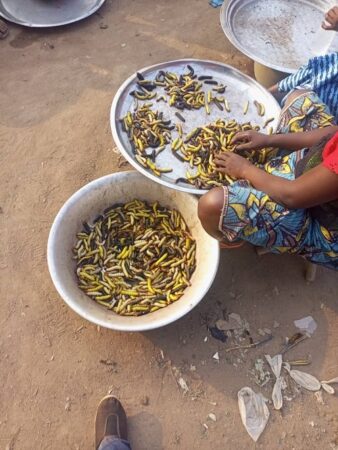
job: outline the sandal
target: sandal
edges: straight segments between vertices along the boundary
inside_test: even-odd
[[[98,449],[103,439],[108,436],[113,436],[127,441],[127,418],[123,407],[119,400],[112,396],[106,396],[101,401],[98,407],[95,422],[95,449]]]

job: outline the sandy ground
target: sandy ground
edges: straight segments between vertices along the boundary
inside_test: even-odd
[[[135,450],[208,449],[338,449],[337,397],[324,394],[324,404],[320,404],[312,393],[301,392],[279,412],[272,411],[267,430],[255,446],[241,424],[237,406],[237,391],[246,384],[270,397],[272,386],[271,382],[262,389],[256,386],[249,371],[257,357],[277,352],[284,339],[295,331],[293,320],[311,314],[319,324],[313,337],[286,354],[289,360],[311,356],[312,363],[308,370],[322,379],[338,376],[337,339],[337,274],[320,269],[315,284],[307,285],[303,278],[303,262],[296,258],[267,255],[259,259],[249,247],[236,251],[223,251],[217,279],[208,295],[192,313],[171,326],[152,332],[128,335],[101,329],[81,319],[64,304],[52,285],[46,263],[46,243],[51,223],[62,204],[71,194],[90,180],[118,170],[118,156],[114,153],[108,118],[112,98],[120,83],[138,68],[157,62],[184,57],[207,58],[229,63],[250,74],[253,66],[227,42],[220,28],[219,11],[209,7],[206,0],[172,1],[108,0],[99,13],[79,24],[56,30],[30,30],[10,25],[10,36],[0,44],[1,163],[0,170],[0,253],[1,325],[0,348],[1,373],[0,410],[0,448],[10,450],[54,449],[93,449],[93,421],[97,403],[108,392],[116,394],[123,402],[129,417],[131,441]],[[262,347],[243,353],[224,354],[225,345],[209,337],[203,319],[207,313],[222,317],[223,310],[238,313],[249,322],[252,335],[257,335],[257,328],[267,327],[273,330],[274,339]],[[178,372],[188,384],[189,391],[185,396],[177,383]],[[213,412],[218,419],[215,423],[206,417]],[[218,350],[220,362],[211,358]],[[281,325],[273,329],[275,320]]]

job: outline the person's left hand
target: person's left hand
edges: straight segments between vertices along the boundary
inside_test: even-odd
[[[226,152],[217,155],[214,161],[216,165],[216,170],[237,179],[246,179],[245,173],[248,168],[253,164],[243,157],[239,155],[232,152]]]

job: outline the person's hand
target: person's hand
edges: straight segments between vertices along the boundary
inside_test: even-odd
[[[335,6],[328,11],[325,16],[325,20],[322,24],[322,28],[326,30],[331,30],[338,31],[338,6]]]
[[[244,179],[246,178],[245,174],[247,169],[253,165],[248,160],[243,157],[232,152],[226,152],[217,155],[214,160],[216,167],[217,171],[230,176],[237,179]]]
[[[232,140],[231,144],[236,144],[236,151],[247,150],[255,150],[263,148],[269,146],[269,136],[255,131],[243,131],[236,134]]]

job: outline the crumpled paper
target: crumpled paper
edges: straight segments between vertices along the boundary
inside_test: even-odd
[[[238,401],[239,409],[241,417],[243,424],[251,438],[256,442],[264,430],[268,421],[270,413],[266,404],[267,399],[260,393],[256,394],[250,387],[243,387],[238,393]]]
[[[282,408],[283,404],[282,388],[284,383],[283,377],[281,377],[282,362],[282,355],[277,353],[272,359],[270,355],[265,355],[265,357],[270,366],[272,371],[276,378],[276,381],[272,393],[272,398],[273,404],[275,409],[278,410]]]

